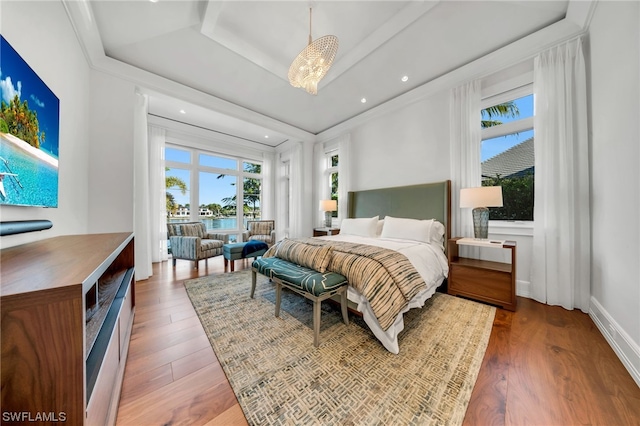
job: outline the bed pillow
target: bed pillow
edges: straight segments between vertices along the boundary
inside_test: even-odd
[[[295,264],[315,270],[321,273],[325,273],[331,258],[332,250],[332,246],[315,246],[286,239],[279,243],[275,252],[275,257],[288,261]]]
[[[384,224],[384,220],[380,220],[377,222],[376,229],[376,237],[378,237],[381,235]]]
[[[367,237],[376,237],[376,230],[379,217],[376,216],[371,218],[353,218],[343,219],[340,226],[340,235],[351,235]]]
[[[431,242],[431,232],[434,219],[422,220],[386,216],[384,220],[384,224],[381,235],[382,238],[387,238],[411,240],[429,243]]]
[[[445,226],[440,222],[434,219],[431,229],[431,243],[436,245],[444,250],[445,231]]]

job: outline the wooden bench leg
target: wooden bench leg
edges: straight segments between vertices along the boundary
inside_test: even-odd
[[[254,299],[254,295],[256,286],[257,274],[256,270],[252,270],[252,280],[250,297]]]
[[[319,346],[320,320],[321,322],[321,302],[315,298],[313,308],[313,318],[314,340],[314,346],[317,347]]]
[[[348,306],[347,296],[347,292],[346,288],[342,291],[341,296],[341,309],[344,323],[348,325],[349,323],[347,306]]]
[[[277,281],[275,281],[276,289],[276,295],[275,316],[279,317],[280,308],[281,300],[282,285]]]

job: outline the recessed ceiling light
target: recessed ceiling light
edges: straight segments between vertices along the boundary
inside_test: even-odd
[[[408,80],[408,75],[407,77],[406,75],[402,77],[401,80],[403,82],[409,81]]]
[[[362,98],[361,101],[361,103],[366,103],[367,102],[366,98]]]
[[[265,138],[268,139],[269,137],[269,135],[265,135]]]
[[[183,109],[182,108],[179,112],[182,114],[186,114],[186,111]]]
[[[158,1],[158,0],[148,0],[153,3],[159,2]]]

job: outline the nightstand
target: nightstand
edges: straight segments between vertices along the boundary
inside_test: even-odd
[[[339,234],[340,230],[339,228],[327,227],[322,227],[320,228],[314,228],[313,233],[314,237],[335,235]]]
[[[449,263],[448,294],[457,295],[500,306],[507,310],[516,311],[515,279],[516,275],[516,241],[477,240],[472,238],[454,238],[448,240],[448,259]],[[506,263],[459,257],[459,245],[477,246],[485,248],[502,249],[510,250],[511,258],[511,263]]]

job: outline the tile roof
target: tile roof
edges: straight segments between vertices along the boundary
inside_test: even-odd
[[[481,167],[483,177],[494,177],[499,174],[502,177],[507,177],[518,174],[529,169],[533,170],[534,166],[534,138],[530,138],[522,142],[501,153],[482,162]]]

